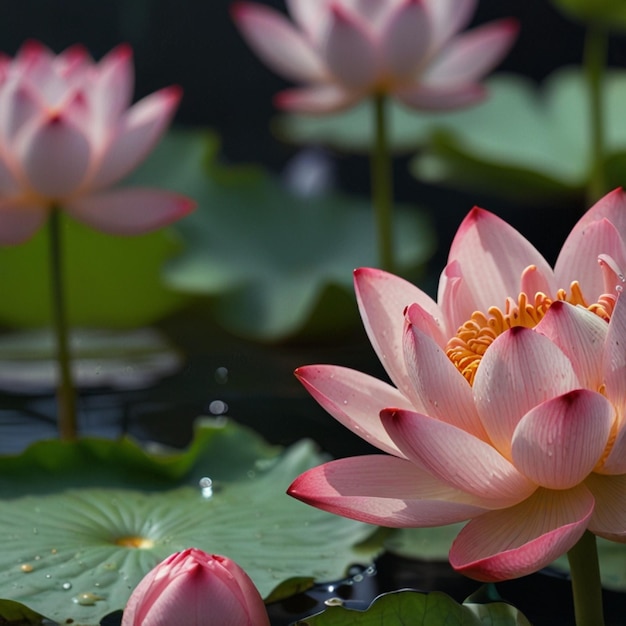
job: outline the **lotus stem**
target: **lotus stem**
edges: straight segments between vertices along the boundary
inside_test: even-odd
[[[570,549],[567,555],[570,567],[574,605],[576,626],[604,626],[602,591],[596,541],[595,535],[589,531],[586,531],[576,545]]]
[[[589,23],[586,34],[584,56],[584,67],[589,98],[591,135],[591,160],[587,192],[589,205],[593,204],[606,193],[605,155],[604,83],[606,70],[608,39],[607,29],[603,26],[595,23]]]
[[[376,94],[373,99],[374,111],[374,141],[371,154],[371,184],[373,207],[374,208],[379,262],[380,268],[393,273],[395,268],[393,237],[393,188],[392,167],[388,139],[388,128],[386,112],[387,101],[384,94]]]
[[[74,440],[77,436],[76,394],[72,378],[69,342],[69,336],[63,278],[61,209],[57,206],[53,206],[50,212],[49,227],[50,276],[51,284],[52,310],[52,321],[56,344],[57,376],[57,425],[61,440]]]

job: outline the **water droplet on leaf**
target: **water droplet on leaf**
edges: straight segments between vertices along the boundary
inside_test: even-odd
[[[207,477],[204,477],[199,480],[199,485],[201,492],[202,497],[206,499],[210,499],[213,495],[213,482],[211,478]]]
[[[73,597],[72,600],[75,603],[84,606],[92,606],[96,604],[96,602],[103,599],[102,597],[90,592],[84,592],[86,593],[81,593]]]

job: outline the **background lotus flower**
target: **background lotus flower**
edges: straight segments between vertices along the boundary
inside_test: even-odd
[[[123,614],[122,626],[269,626],[269,620],[262,598],[251,580],[241,567],[226,557],[208,554],[198,549],[188,549],[170,556],[147,574],[132,593]]]
[[[60,207],[78,220],[107,233],[127,235],[143,233],[164,225],[187,214],[193,207],[193,202],[183,196],[156,189],[134,188],[106,190],[139,164],[150,151],[167,126],[180,100],[181,90],[177,87],[169,87],[152,94],[129,108],[133,87],[132,53],[128,46],[122,45],[113,50],[98,63],[94,62],[84,48],[75,45],[57,56],[40,44],[32,41],[23,45],[14,59],[3,57],[0,64],[0,244],[18,244],[29,238],[43,225],[52,207]]]
[[[325,113],[349,107],[364,97],[376,93],[390,93],[406,105],[418,109],[449,109],[474,103],[483,97],[483,89],[479,84],[480,79],[500,61],[512,44],[518,27],[511,19],[494,22],[461,35],[457,33],[468,24],[477,0],[380,0],[376,2],[357,0],[286,0],[294,24],[270,7],[241,1],[233,5],[233,16],[248,43],[267,65],[283,77],[309,86],[282,92],[277,99],[278,106],[285,109],[313,113]]]
[[[475,207],[460,226],[440,281],[438,302],[408,282],[380,270],[362,269],[355,271],[356,296],[368,335],[395,387],[358,371],[327,365],[301,367],[296,374],[315,399],[338,420],[387,454],[336,460],[304,473],[290,486],[289,494],[319,508],[359,520],[391,527],[437,526],[470,519],[451,546],[450,561],[455,569],[478,580],[492,581],[518,577],[538,570],[575,546],[586,529],[608,539],[626,542],[626,300],[620,296],[626,259],[626,195],[619,189],[599,201],[575,226],[563,246],[554,270],[528,241],[498,217]]]

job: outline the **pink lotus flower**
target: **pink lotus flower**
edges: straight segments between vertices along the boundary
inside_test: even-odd
[[[283,109],[313,113],[325,113],[348,108],[366,96],[376,93],[390,93],[407,106],[418,109],[435,110],[456,108],[479,101],[485,93],[479,82],[505,55],[515,38],[518,26],[511,19],[494,22],[462,35],[457,34],[471,19],[477,0],[286,0],[295,25],[273,8],[241,1],[233,6],[233,16],[248,43],[267,65],[283,77],[308,86],[279,93],[276,104]]]
[[[537,571],[570,549],[587,529],[608,539],[626,543],[626,298],[620,297],[626,266],[626,193],[617,189],[591,208],[569,234],[553,270],[532,245],[513,228],[489,212],[475,207],[460,225],[441,278],[437,303],[416,287],[395,276],[373,269],[358,269],[355,274],[356,294],[368,336],[395,386],[350,369],[327,365],[304,366],[295,372],[312,396],[340,422],[386,453],[336,460],[301,474],[289,488],[290,495],[335,514],[390,527],[428,527],[469,520],[455,540],[448,558],[455,569],[482,582],[509,579]]]
[[[211,555],[197,549],[188,549],[172,555],[158,565],[145,576],[133,592],[123,613],[122,626],[269,626],[270,622],[261,596],[246,573],[233,561],[223,556]]]
[[[154,189],[137,188],[107,189],[138,165],[147,155],[165,130],[180,100],[181,92],[178,87],[170,87],[154,93],[129,108],[133,87],[132,53],[128,45],[119,46],[96,64],[82,47],[75,46],[56,56],[38,42],[27,42],[14,59],[0,57],[0,244],[18,244],[29,238],[43,225],[52,206],[58,206],[78,220],[106,233],[128,235],[143,233],[162,226],[189,213],[195,204],[181,195]]]

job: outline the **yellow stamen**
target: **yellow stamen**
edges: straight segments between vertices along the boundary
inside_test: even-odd
[[[597,302],[590,305],[586,302],[578,282],[571,282],[569,296],[564,289],[559,289],[554,300],[541,292],[537,292],[531,302],[526,293],[520,293],[517,300],[507,298],[504,311],[494,306],[489,308],[487,314],[477,311],[457,330],[457,335],[449,340],[446,349],[446,354],[471,385],[473,383],[475,375],[483,355],[496,337],[513,327],[519,326],[533,328],[541,321],[554,301],[564,301],[574,305],[582,306],[608,322],[614,309],[616,297],[610,294],[603,294]]]
[[[115,545],[123,547],[139,549],[150,549],[154,546],[154,542],[151,539],[139,536],[123,536],[125,537],[120,537],[114,540]]]

